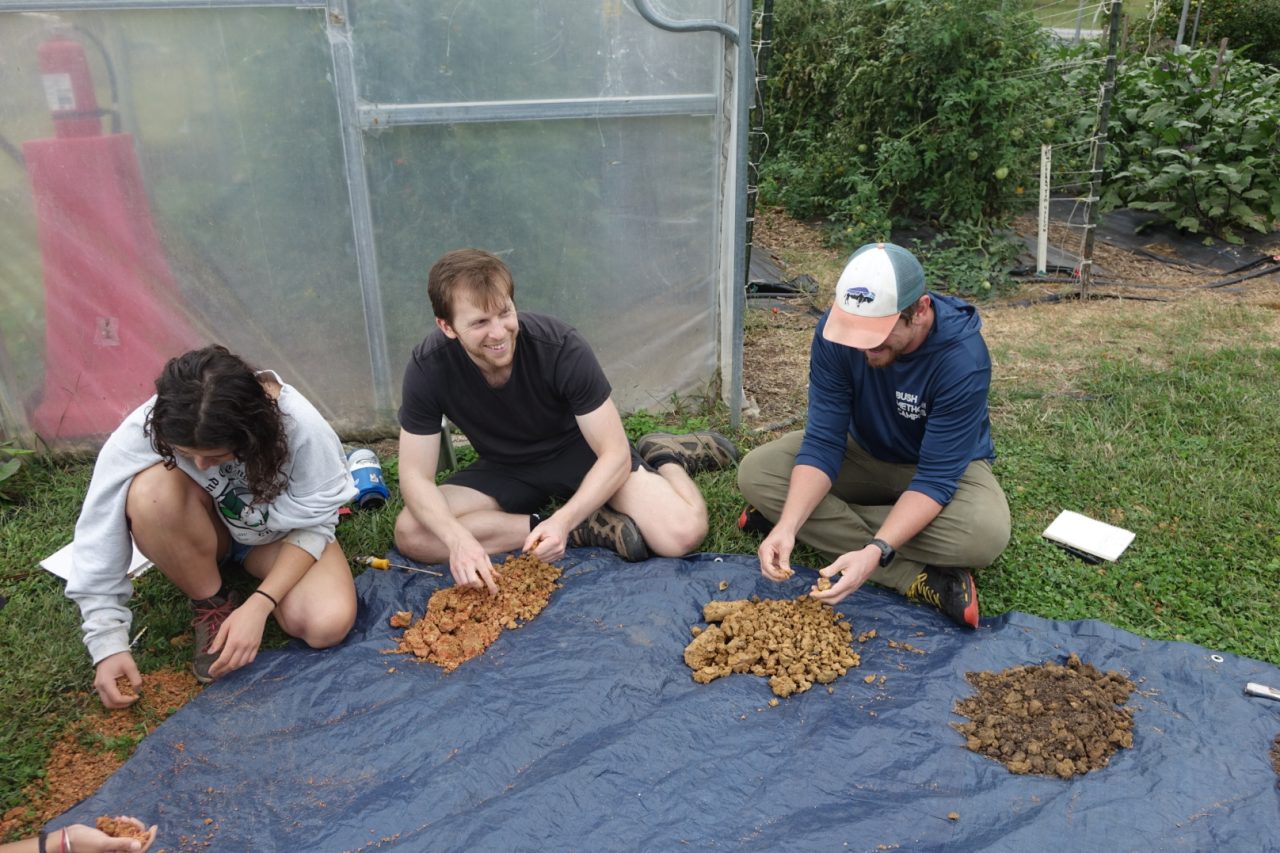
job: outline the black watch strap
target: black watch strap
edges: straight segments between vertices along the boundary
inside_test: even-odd
[[[881,551],[881,555],[878,565],[881,567],[885,567],[893,560],[896,555],[896,550],[887,543],[878,538],[873,538],[869,544],[875,546]]]

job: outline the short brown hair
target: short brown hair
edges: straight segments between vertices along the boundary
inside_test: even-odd
[[[901,317],[906,319],[909,324],[917,312],[923,308],[921,302],[923,296],[904,308],[900,313]]]
[[[468,292],[482,305],[491,310],[501,306],[506,298],[514,299],[514,282],[509,269],[501,259],[490,253],[476,248],[466,248],[448,252],[433,265],[428,276],[428,294],[434,315],[439,319],[452,324],[454,313],[455,295],[460,289]]]

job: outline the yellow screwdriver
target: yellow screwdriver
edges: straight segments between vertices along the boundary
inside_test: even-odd
[[[438,577],[443,577],[441,572],[404,564],[394,563],[387,559],[370,556],[361,556],[353,558],[356,563],[378,570],[387,570],[395,568],[407,571],[421,573]]]

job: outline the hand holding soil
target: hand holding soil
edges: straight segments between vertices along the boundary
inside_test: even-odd
[[[138,846],[124,845],[95,846],[90,843],[83,844],[73,840],[72,844],[74,850],[100,850],[145,851],[149,849],[157,834],[158,827],[154,825],[148,829],[136,818],[125,816],[114,818],[104,816],[96,818],[96,827],[99,833],[109,838],[124,841],[136,841]]]

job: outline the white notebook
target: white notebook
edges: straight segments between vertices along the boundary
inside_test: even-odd
[[[1117,560],[1136,536],[1133,532],[1099,521],[1069,510],[1065,510],[1042,532],[1044,537],[1084,556],[1111,561]]]
[[[40,567],[65,580],[69,580],[72,568],[72,550],[74,543],[70,543],[38,563]],[[130,578],[136,578],[153,565],[137,548],[135,543],[127,573]]]

